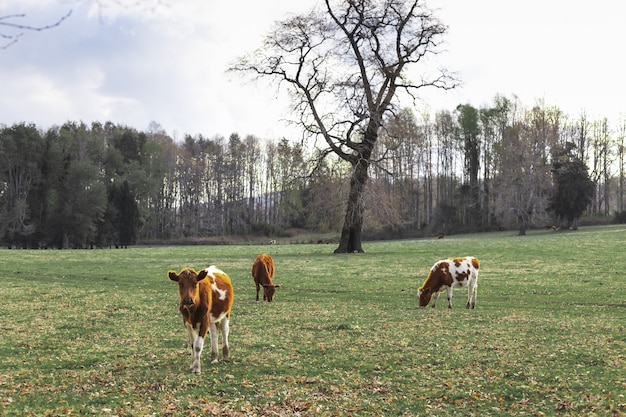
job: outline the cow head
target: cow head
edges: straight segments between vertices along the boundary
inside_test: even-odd
[[[280,285],[270,284],[264,284],[263,286],[264,296],[264,300],[266,300],[269,302],[273,301],[274,296],[276,289],[280,287]]]
[[[184,269],[179,275],[174,271],[169,271],[168,274],[170,280],[178,282],[180,297],[180,307],[190,308],[199,303],[199,297],[198,282],[206,278],[207,274],[207,270],[202,270],[198,273],[193,269]]]
[[[426,307],[430,301],[432,296],[432,292],[431,288],[426,287],[426,288],[423,287],[418,289],[417,297],[418,297],[420,307]]]

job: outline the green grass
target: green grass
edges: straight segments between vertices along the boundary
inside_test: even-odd
[[[536,231],[523,238],[511,232],[364,244],[366,254],[334,255],[330,245],[148,247],[123,250],[40,251],[0,250],[0,416],[204,416],[208,415],[351,416],[526,416],[530,415],[609,416],[626,415],[626,226],[584,228],[575,232]],[[168,269],[201,268],[214,263],[232,277],[236,295],[231,324],[231,361],[211,365],[205,348],[202,375],[189,374],[190,354],[179,314],[177,286],[166,278]],[[481,260],[477,307],[474,311],[465,310],[466,290],[455,290],[452,311],[446,309],[445,296],[436,309],[418,309],[416,292],[433,263],[443,257],[473,255]],[[276,283],[281,285],[274,303],[256,303],[250,268],[257,253],[269,252],[276,262]]]

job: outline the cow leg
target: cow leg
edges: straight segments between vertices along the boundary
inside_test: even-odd
[[[432,308],[435,308],[437,300],[439,296],[439,292],[435,292],[432,297]]]
[[[194,367],[194,365],[196,362],[195,341],[198,336],[198,334],[197,330],[193,328],[193,326],[189,323],[184,323],[186,329],[188,333],[188,339],[189,345],[191,349],[192,363],[190,366],[190,369],[193,373]]]
[[[192,355],[193,353],[193,345],[195,338],[194,334],[194,330],[191,324],[184,322],[185,327],[187,331],[188,338],[187,338],[189,345],[192,349]]]
[[[259,283],[255,281],[256,287],[256,299],[257,303],[259,301],[259,297],[260,285]]]
[[[451,286],[446,289],[447,294],[448,308],[448,309],[452,309],[452,304],[451,302],[453,290],[452,286]]]
[[[204,338],[200,334],[199,329],[194,328],[191,324],[185,323],[188,333],[192,351],[192,362],[190,368],[191,372],[197,374],[201,374],[200,365],[200,358],[204,343]]]
[[[225,316],[221,323],[222,343],[223,343],[222,350],[222,354],[223,360],[228,360],[229,354],[228,335],[229,337],[229,318]]]
[[[218,323],[212,320],[209,329],[210,336],[211,342],[211,363],[217,363],[218,361]]]
[[[478,284],[479,283],[475,282],[473,292],[473,299],[471,307],[473,309],[475,308],[477,300],[477,290]]]
[[[477,292],[477,282],[473,281],[470,280],[468,291],[468,301],[466,305],[467,310],[468,309],[473,309],[475,308]]]
[[[191,368],[192,373],[197,374],[201,374],[201,363],[200,359],[204,344],[204,338],[198,335],[194,341],[193,350],[193,354],[194,354],[192,363]]]

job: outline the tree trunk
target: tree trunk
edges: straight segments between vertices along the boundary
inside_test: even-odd
[[[530,220],[530,216],[529,212],[520,212],[522,213],[518,215],[518,218],[520,223],[520,227],[518,235],[521,236],[526,236],[526,233],[529,226]]]
[[[344,223],[338,248],[333,253],[364,253],[361,241],[364,218],[364,204],[363,204],[365,188],[368,177],[368,168],[369,164],[364,160],[360,160],[353,163],[353,169],[350,183],[350,187]]]
[[[526,236],[526,234],[528,227],[528,222],[523,220],[522,220],[519,231],[518,235],[521,236]]]

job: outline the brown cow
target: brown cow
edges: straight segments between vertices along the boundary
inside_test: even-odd
[[[174,271],[169,271],[168,275],[171,280],[178,282],[179,286],[180,300],[179,310],[182,315],[184,325],[187,329],[192,350],[192,363],[190,368],[193,373],[200,374],[201,370],[200,356],[202,352],[207,331],[210,333],[211,345],[211,362],[216,363],[218,356],[218,328],[222,335],[222,356],[224,360],[228,359],[229,352],[228,347],[229,323],[230,313],[234,298],[232,283],[228,275],[214,266],[209,267],[197,273],[194,269],[184,269],[178,274]]]
[[[432,306],[434,309],[440,291],[447,290],[448,308],[452,308],[451,300],[452,296],[453,288],[458,287],[468,286],[468,300],[465,308],[475,309],[478,281],[478,272],[480,264],[479,259],[470,256],[463,258],[458,258],[441,260],[435,263],[431,269],[423,285],[419,288],[418,292],[419,306],[423,307],[427,306],[432,296],[433,301]]]
[[[272,280],[274,273],[274,262],[270,255],[266,254],[260,254],[255,260],[252,267],[252,274],[256,287],[256,301],[259,302],[259,294],[260,288],[262,285],[264,294],[262,299],[272,303],[276,289],[281,286],[273,284]]]

